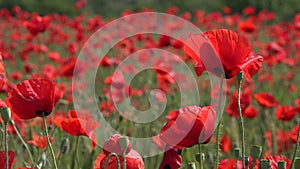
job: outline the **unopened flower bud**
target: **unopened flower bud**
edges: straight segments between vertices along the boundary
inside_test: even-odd
[[[240,148],[234,148],[234,154],[236,159],[239,159],[240,157]]]
[[[259,159],[261,155],[262,151],[262,146],[256,145],[252,145],[250,150],[250,154],[254,161],[257,159]]]
[[[284,161],[278,161],[277,165],[278,163],[278,169],[286,169],[286,162]]]
[[[10,121],[11,117],[11,111],[9,107],[3,107],[5,108],[1,108],[0,111],[1,116],[3,120],[6,124]]]
[[[128,137],[124,136],[123,136],[119,138],[118,141],[119,144],[121,149],[122,149],[122,150],[124,154],[126,150],[129,145],[129,141]]]
[[[261,161],[260,159],[260,169],[269,169],[270,167],[270,162],[271,161],[267,160],[262,159]]]

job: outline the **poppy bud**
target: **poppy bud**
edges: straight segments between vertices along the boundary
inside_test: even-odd
[[[240,148],[235,148],[234,151],[235,158],[238,159],[240,158]]]
[[[255,159],[259,159],[261,155],[262,151],[262,147],[258,145],[252,145],[250,150],[250,154],[252,157],[254,162],[255,161],[257,160]]]
[[[270,161],[268,160],[262,160],[264,159],[260,160],[260,168],[263,169],[268,169],[272,166],[270,166]]]
[[[124,136],[123,136],[119,138],[118,141],[119,144],[121,149],[123,152],[124,153],[127,149],[129,145],[129,141],[128,137]]]
[[[284,161],[278,161],[277,165],[278,163],[278,169],[286,169],[286,162]]]
[[[63,154],[65,154],[69,151],[70,147],[69,139],[68,138],[64,138],[61,142],[60,147],[60,152]]]
[[[3,120],[6,124],[10,121],[11,117],[11,112],[9,107],[3,107],[5,108],[1,108],[0,111],[1,116]]]
[[[189,162],[187,165],[187,169],[196,169],[196,166],[194,162]]]

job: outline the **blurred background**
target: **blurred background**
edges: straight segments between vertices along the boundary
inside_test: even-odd
[[[194,12],[197,10],[203,10],[207,12],[220,11],[220,13],[225,6],[231,8],[232,13],[241,12],[244,8],[248,6],[252,6],[256,8],[258,12],[263,9],[272,11],[276,13],[276,21],[291,21],[295,13],[300,11],[300,0],[190,0],[186,1],[178,0],[119,0],[112,1],[106,0],[86,0],[86,6],[79,10],[75,10],[74,5],[79,0],[8,0],[0,0],[0,8],[12,9],[16,5],[21,7],[21,9],[31,12],[36,12],[42,15],[49,13],[56,13],[68,15],[70,17],[76,16],[84,10],[88,12],[88,15],[100,14],[105,19],[109,18],[118,17],[125,10],[138,11],[142,9],[147,8],[163,12],[168,8],[172,6],[176,6],[182,11],[187,11]]]

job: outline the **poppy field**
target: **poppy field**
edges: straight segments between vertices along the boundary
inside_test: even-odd
[[[83,9],[87,1],[81,0],[76,2],[74,8],[83,12],[74,17],[54,13],[41,16],[37,13],[25,11],[16,5],[12,10],[0,9],[0,157],[0,169],[161,169],[175,169],[179,168],[196,169],[300,169],[299,137],[300,89],[300,13],[295,14],[289,21],[276,21],[276,13],[266,10],[259,10],[251,6],[245,8],[239,13],[232,12],[228,6],[217,12],[207,12],[200,10],[193,12],[181,11],[179,7],[174,6],[161,13],[147,8],[140,11],[124,10],[118,18],[104,18],[99,15],[91,15]]]

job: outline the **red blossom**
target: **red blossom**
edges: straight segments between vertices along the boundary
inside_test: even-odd
[[[6,169],[6,153],[4,151],[0,151],[0,169]],[[9,165],[8,166],[9,169],[12,169],[12,164],[14,163],[15,157],[15,152],[10,150],[8,152]]]
[[[272,108],[276,106],[277,104],[278,106],[278,101],[276,101],[274,97],[269,93],[262,92],[260,93],[254,94],[254,96],[256,100],[260,106],[268,108]]]
[[[225,78],[229,79],[236,76],[243,70],[245,76],[248,80],[254,75],[255,75],[262,66],[263,57],[259,56],[250,55],[251,50],[251,46],[249,41],[244,37],[240,35],[233,31],[225,29],[219,29],[207,31],[202,34],[198,35],[192,35],[188,40],[183,48],[185,53],[189,56],[193,58],[199,65],[195,68],[197,75],[201,75],[203,71],[207,70],[212,72],[216,74],[220,74],[220,68],[217,61],[220,60],[223,66],[225,73]],[[205,42],[203,35],[208,38],[214,49],[209,44]],[[194,53],[199,51],[199,54]]]
[[[45,79],[29,79],[31,80],[26,80],[20,83],[8,93],[8,97],[6,100],[7,105],[9,106],[12,111],[13,115],[14,115],[21,119],[32,119],[36,117],[42,117],[42,111],[46,116],[51,113],[55,104],[55,83],[49,80]]]
[[[216,113],[211,106],[203,107],[203,108],[196,106],[188,106],[177,110],[178,114],[176,118],[169,120],[165,126],[161,129],[160,137],[164,142],[173,147],[183,148],[192,146],[199,143],[207,143],[213,133],[214,126]]]
[[[34,133],[33,136],[33,140],[28,140],[27,143],[36,146],[34,147],[38,147],[42,149],[48,148],[46,147],[48,146],[47,137],[45,136],[39,136]],[[52,143],[54,139],[53,137],[49,137],[51,143]]]

